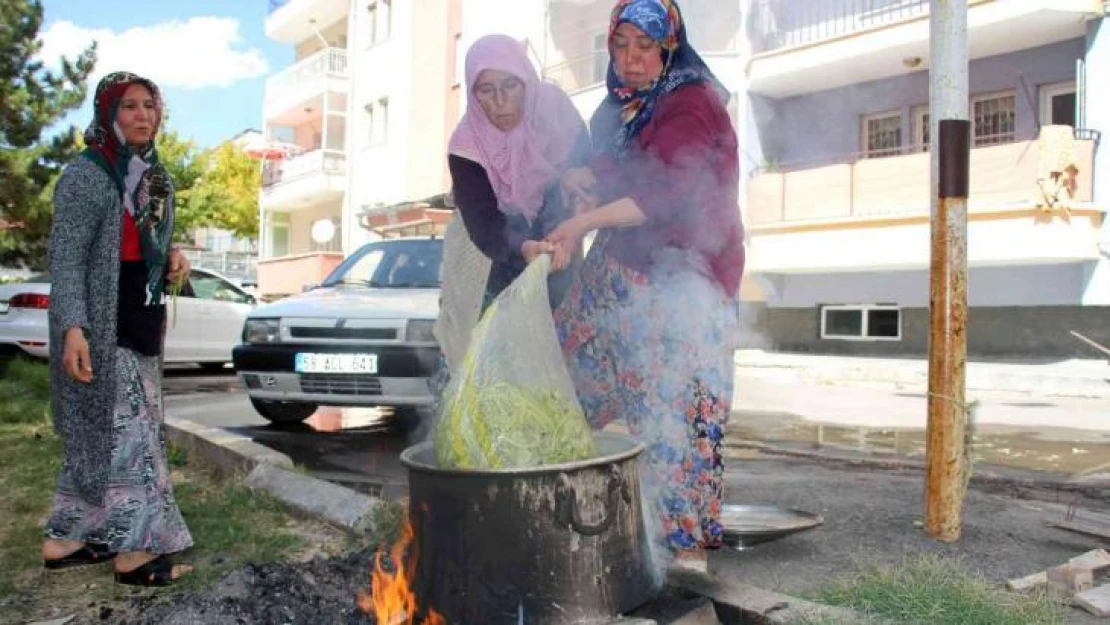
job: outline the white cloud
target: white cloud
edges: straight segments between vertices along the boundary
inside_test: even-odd
[[[42,33],[43,47],[39,55],[48,66],[57,66],[63,56],[72,60],[92,41],[98,41],[98,58],[94,74],[90,81],[90,93],[101,76],[114,71],[130,71],[151,79],[162,88],[200,89],[212,87],[228,87],[239,81],[265,75],[268,71],[267,63],[260,50],[252,48],[244,49],[239,21],[233,18],[195,17],[184,21],[173,21],[116,32],[108,29],[88,29],[67,21],[55,21]]]

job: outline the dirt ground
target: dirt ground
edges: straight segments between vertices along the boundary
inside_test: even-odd
[[[728,496],[729,503],[767,503],[821,513],[826,521],[820,528],[743,551],[723,550],[713,555],[713,569],[760,587],[796,594],[817,589],[853,572],[878,564],[894,565],[919,553],[933,553],[962,558],[968,568],[996,582],[1041,571],[1101,545],[1095,540],[1046,526],[1045,521],[1062,519],[1069,501],[1047,491],[1038,493],[1023,488],[1020,499],[1003,492],[989,493],[974,489],[968,493],[963,540],[953,545],[932,541],[918,525],[923,513],[921,473],[909,471],[880,471],[746,452],[746,458],[733,458],[729,465]],[[164,595],[145,593],[132,598],[129,605],[88,613],[80,623],[237,625],[259,623],[372,623],[355,608],[355,595],[368,586],[370,552],[355,552],[339,558],[318,558],[307,563],[255,565],[230,574],[211,590],[168,598]],[[1074,623],[1103,622],[1074,610]],[[1083,500],[1083,506],[1096,509],[1107,502]]]

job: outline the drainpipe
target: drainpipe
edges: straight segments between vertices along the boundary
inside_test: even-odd
[[[930,123],[931,127],[932,188],[928,392],[928,414],[926,439],[925,529],[930,536],[944,542],[957,542],[961,535],[965,490],[970,468],[965,435],[969,430],[969,412],[965,399],[967,344],[967,201],[969,190],[970,137],[968,71],[967,0],[931,0]]]

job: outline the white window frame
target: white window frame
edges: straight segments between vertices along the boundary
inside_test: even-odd
[[[971,97],[969,108],[969,115],[971,122],[972,141],[971,148],[986,147],[990,147],[996,145],[1002,145],[1013,142],[1017,137],[1017,101],[1015,88],[1006,90],[975,95]],[[998,140],[988,143],[980,143],[979,138],[975,133],[975,107],[977,103],[992,100],[1005,98],[1010,97],[1014,98],[1014,129],[1012,135],[1009,140]],[[998,137],[993,135],[992,138]]]
[[[1040,122],[1042,126],[1052,125],[1051,115],[1052,111],[1051,103],[1053,98],[1060,95],[1075,94],[1078,102],[1078,93],[1077,82],[1075,80],[1041,85],[1039,89],[1039,105],[1040,109],[1039,114]],[[1078,111],[1075,111],[1075,116],[1078,121]]]
[[[893,110],[863,115],[860,119],[860,152],[864,158],[881,158],[900,155],[903,151],[905,142],[902,131],[902,110]],[[868,134],[868,126],[871,121],[897,118],[899,125],[899,144],[896,148],[889,148],[886,150],[877,150],[873,151],[869,149]]]
[[[391,0],[372,0],[366,4],[367,20],[367,30],[368,48],[373,47],[389,39],[392,33],[392,11]]]
[[[384,97],[375,99],[363,107],[366,113],[365,117],[367,125],[365,134],[366,140],[365,148],[379,147],[388,143],[389,129],[389,97]]]
[[[454,72],[453,87],[459,87],[463,85],[465,81],[465,64],[466,54],[463,48],[462,37],[462,32],[455,34],[453,42],[454,50]]]
[[[930,142],[923,136],[932,130],[926,126],[926,119],[929,114],[929,104],[923,104],[913,107],[911,114],[912,123],[911,132],[912,151],[923,152],[928,152],[930,148]]]
[[[608,41],[609,33],[606,31],[598,33],[595,33],[591,40],[591,47],[592,53],[590,61],[591,82],[596,84],[605,83],[607,79],[607,74],[609,62]]]
[[[825,340],[838,340],[871,342],[876,341],[885,341],[889,342],[902,340],[902,320],[901,307],[896,305],[824,305],[819,307],[820,315],[820,339]],[[843,335],[832,335],[827,332],[827,318],[826,311],[859,311],[862,317],[861,336]],[[898,334],[894,337],[878,337],[868,336],[870,311],[892,311],[898,312]]]

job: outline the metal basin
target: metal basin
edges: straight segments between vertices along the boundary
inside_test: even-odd
[[[421,603],[440,612],[448,623],[466,625],[551,625],[605,623],[650,601],[659,587],[641,507],[639,460],[645,446],[629,436],[603,433],[595,435],[599,456],[586,461],[522,469],[484,470],[450,470],[437,467],[432,443],[421,443],[402,452],[401,461],[409,469],[409,507],[419,553],[416,584]]]
[[[724,541],[726,545],[738,549],[743,549],[759,544],[777,540],[786,536],[815,528],[823,523],[823,517],[817,514],[770,505],[727,505],[722,506],[721,522],[724,527]]]

